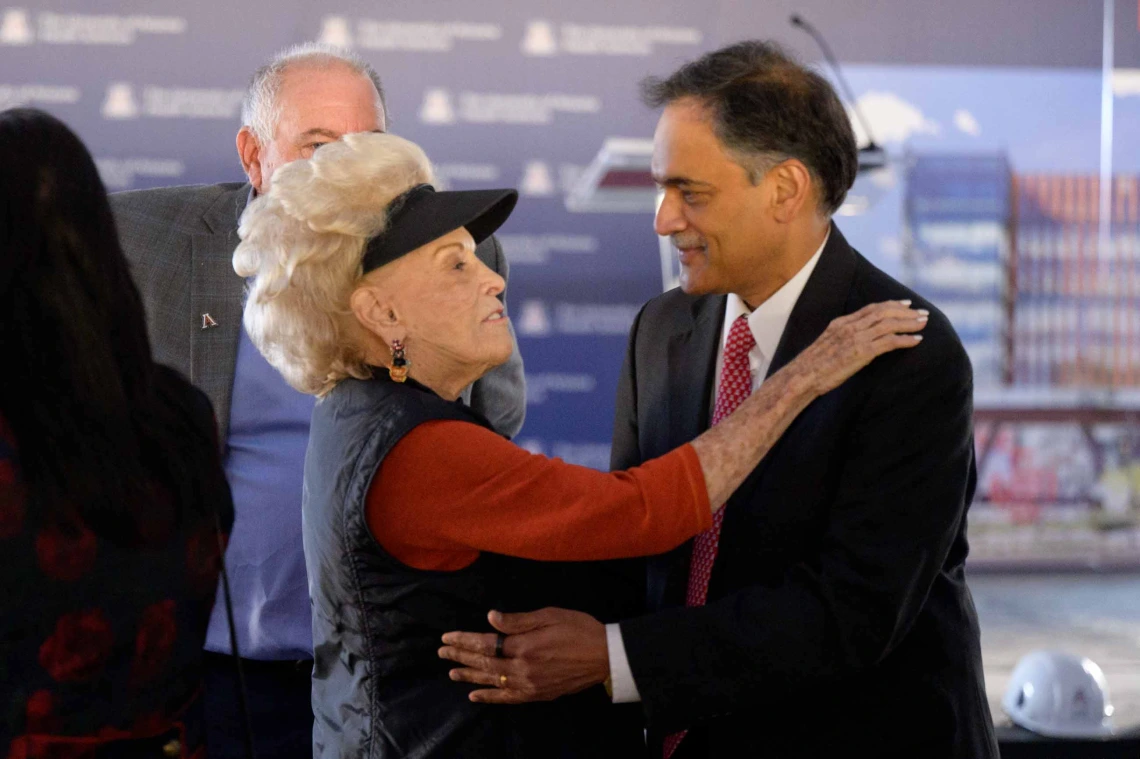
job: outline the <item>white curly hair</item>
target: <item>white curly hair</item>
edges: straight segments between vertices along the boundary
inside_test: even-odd
[[[239,230],[241,241],[233,255],[233,268],[241,276],[250,278],[243,322],[253,344],[297,391],[322,397],[345,377],[368,378],[369,372],[361,349],[351,337],[356,326],[348,300],[362,276],[362,257],[367,240],[383,231],[390,202],[415,185],[434,181],[431,165],[420,146],[391,134],[357,133],[319,148],[311,159],[294,161],[279,168],[268,193],[255,199],[242,214]]]

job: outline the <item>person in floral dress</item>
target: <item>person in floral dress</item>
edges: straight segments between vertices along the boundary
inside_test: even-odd
[[[13,109],[0,113],[0,313],[4,368],[0,375],[0,597],[0,759],[93,759],[107,757],[202,757],[201,652],[233,509],[220,461],[212,410],[206,397],[175,372],[152,362],[141,301],[120,248],[105,191],[93,161],[82,142],[60,121],[38,110]]]

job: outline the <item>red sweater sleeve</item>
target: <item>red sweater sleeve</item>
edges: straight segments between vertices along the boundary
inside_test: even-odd
[[[455,421],[432,421],[417,426],[396,444],[382,462],[367,494],[367,521],[374,536],[386,551],[405,564],[421,569],[456,570],[472,564],[482,551],[549,561],[598,560],[655,554],[669,550],[711,526],[710,507],[702,471],[695,451],[689,444],[631,470],[606,473],[531,453],[478,425]]]

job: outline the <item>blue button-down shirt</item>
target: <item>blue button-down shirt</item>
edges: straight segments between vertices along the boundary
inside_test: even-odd
[[[230,580],[239,650],[242,657],[265,660],[312,658],[311,616],[302,543],[301,508],[304,463],[314,399],[292,389],[259,353],[243,329],[238,349],[224,465],[232,491],[236,516],[225,559]],[[204,647],[209,651],[229,653],[230,647],[223,595],[219,588]]]

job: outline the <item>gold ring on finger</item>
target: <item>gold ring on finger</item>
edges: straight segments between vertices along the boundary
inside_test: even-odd
[[[508,680],[508,676],[502,673],[499,677],[499,687],[502,688],[506,687]]]

